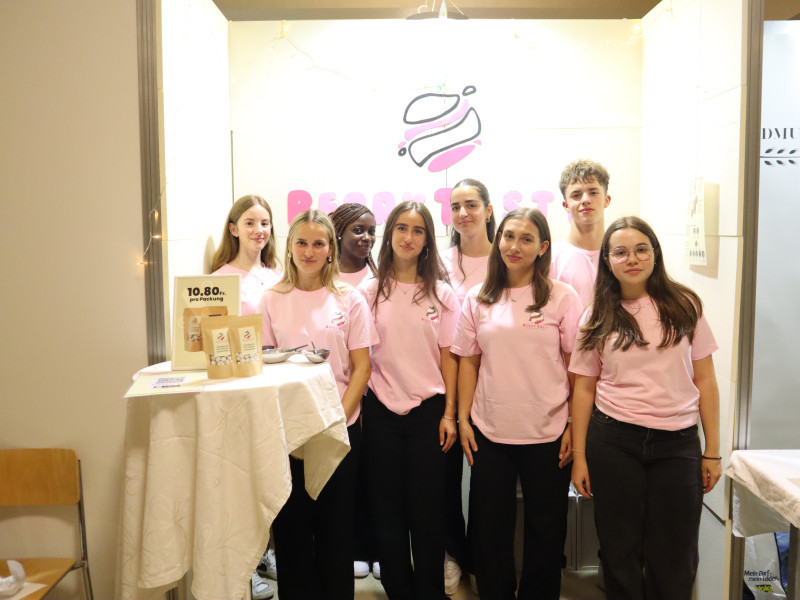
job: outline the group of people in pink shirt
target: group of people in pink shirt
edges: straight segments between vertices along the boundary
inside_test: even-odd
[[[438,251],[432,217],[423,203],[402,202],[387,217],[376,264],[371,255],[377,234],[374,216],[361,204],[343,204],[329,216],[315,209],[296,216],[289,229],[282,273],[278,270],[271,210],[262,197],[246,196],[233,204],[213,271],[242,275],[242,313],[262,313],[264,344],[287,348],[309,343],[326,348],[344,408],[351,449],[315,502],[304,491],[302,461],[291,458],[292,494],[272,525],[282,600],[348,600],[354,596],[353,574],[379,576],[389,600],[442,600],[457,590],[462,573],[474,575],[473,584],[484,600],[559,598],[570,481],[581,495],[593,498],[607,598],[690,598],[698,561],[698,538],[702,498],[721,478],[718,393],[711,354],[717,347],[696,293],[667,276],[662,249],[650,225],[636,217],[622,217],[605,229],[604,210],[610,204],[608,171],[598,163],[581,159],[565,167],[559,183],[571,227],[567,238],[553,243],[546,217],[534,207],[509,211],[497,224],[486,186],[470,178],[456,183],[451,193],[451,248]],[[514,544],[518,481],[524,504],[524,547],[520,580],[515,569]],[[461,482],[464,457],[471,468],[467,524],[462,515]],[[254,574],[253,597],[271,597]],[[704,445],[698,433],[698,416],[703,428]]]

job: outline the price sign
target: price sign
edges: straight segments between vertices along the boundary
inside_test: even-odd
[[[174,278],[174,294],[172,352],[171,358],[173,370],[188,370],[205,369],[206,365],[201,330],[203,317],[215,314],[240,315],[240,277],[237,273],[224,275],[180,276]]]

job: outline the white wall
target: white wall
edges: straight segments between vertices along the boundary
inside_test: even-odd
[[[273,206],[278,237],[282,240],[288,228],[287,198],[291,190],[304,190],[312,196],[312,207],[329,211],[350,193],[362,193],[370,207],[377,192],[389,192],[396,202],[418,195],[424,197],[438,225],[437,235],[445,234],[434,192],[468,176],[485,182],[498,215],[505,214],[504,197],[517,191],[524,201],[539,191],[551,195],[553,201],[546,206],[554,239],[563,236],[569,228],[557,184],[562,168],[573,159],[586,156],[604,163],[612,173],[610,218],[638,211],[640,136],[640,46],[637,21],[517,21],[411,22],[401,20],[363,21],[237,22],[230,23],[231,116],[234,144],[235,197],[251,192],[263,195]],[[398,144],[409,127],[402,122],[407,103],[422,93],[460,94],[467,85],[476,86],[475,94],[461,97],[476,110],[481,120],[481,144],[466,158],[444,171],[433,172],[398,154]],[[327,204],[319,200],[326,193],[336,198]]]
[[[714,358],[721,399],[722,456],[730,453],[733,405],[736,400],[738,353],[738,324],[741,262],[743,188],[741,184],[744,149],[743,125],[744,71],[745,0],[664,0],[643,19],[642,146],[641,216],[655,228],[663,247],[668,272],[697,291],[704,303],[706,314],[720,348]],[[726,554],[725,520],[729,518],[729,486],[725,478],[706,499],[701,532],[701,560],[697,583],[698,598],[718,598],[727,585],[727,573],[720,567],[719,556]],[[705,223],[708,266],[689,266],[684,258],[690,186],[698,176],[704,178],[706,206]]]
[[[160,94],[164,149],[161,176],[165,192],[164,273],[166,341],[171,339],[173,285],[175,275],[198,275],[208,272],[211,256],[217,245],[233,200],[232,191],[228,49],[228,23],[211,0],[161,0]],[[167,355],[171,355],[171,344],[167,342]]]
[[[142,246],[135,2],[7,0],[0,2],[0,64],[2,132],[0,139],[0,236],[6,249],[2,299],[4,341],[0,361],[0,447],[70,447],[76,450],[83,464],[89,552],[97,599],[113,597],[121,482],[125,404],[123,398],[132,373],[146,364],[143,269],[140,265]],[[73,514],[61,510],[49,511],[51,518],[40,520],[24,516],[30,511],[0,510],[0,555],[49,556],[77,551],[73,529],[60,517]],[[55,598],[83,597],[80,573],[69,574],[54,593]]]

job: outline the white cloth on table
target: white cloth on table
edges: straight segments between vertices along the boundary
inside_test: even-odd
[[[292,359],[283,364],[265,365],[262,376],[209,382],[200,392],[129,398],[127,408],[124,486],[117,598],[139,600],[158,596],[176,584],[191,567],[193,571],[192,593],[199,600],[242,598],[268,539],[269,527],[291,492],[291,481],[288,454],[304,459],[306,490],[315,499],[349,449],[345,417],[333,375],[327,363],[315,365]],[[165,368],[161,365],[143,371],[151,373]]]
[[[739,450],[732,453],[729,466],[725,473],[734,481],[733,522],[733,533],[741,538],[771,532],[789,530],[790,524],[800,528],[800,450]]]

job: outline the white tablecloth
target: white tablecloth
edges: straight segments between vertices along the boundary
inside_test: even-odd
[[[193,574],[192,594],[199,600],[229,600],[243,597],[252,574],[267,544],[269,527],[291,492],[288,453],[305,460],[306,491],[315,498],[349,449],[345,418],[331,369],[327,363],[313,365],[298,357],[285,363],[264,366],[263,375],[208,383],[198,392],[128,398],[127,406],[123,506],[119,553],[117,598],[139,600],[158,596],[178,582],[191,567]]]
[[[777,531],[788,531],[791,525],[800,528],[800,450],[739,450],[732,453],[730,463],[726,473],[734,482],[733,526],[735,535],[742,537]]]

